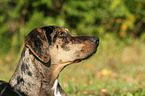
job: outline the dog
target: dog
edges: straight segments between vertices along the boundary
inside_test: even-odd
[[[22,52],[19,62],[16,69],[9,82],[8,83],[4,81],[0,81],[0,96],[66,96],[66,94],[58,82],[58,77],[63,68],[70,64],[77,62],[79,62],[92,56],[97,50],[97,48],[99,44],[99,38],[86,36],[75,36],[71,34],[70,33],[68,29],[62,27],[56,26],[48,26],[40,28],[36,28],[33,30],[26,36],[25,41],[25,45]]]

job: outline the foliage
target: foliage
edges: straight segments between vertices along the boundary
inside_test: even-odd
[[[144,64],[145,50],[144,52],[145,44],[144,46],[145,36],[145,0],[0,0],[0,51],[0,77],[8,81],[10,77],[14,71],[16,66],[16,61],[20,56],[13,54],[18,54],[24,45],[24,39],[26,36],[33,28],[52,25],[60,26],[68,28],[73,34],[80,35],[86,35],[95,36],[100,38],[100,44],[98,52],[91,60],[81,64],[75,65],[68,66],[62,73],[60,77],[60,81],[66,92],[69,93],[69,96],[86,96],[90,95],[101,96],[144,96],[145,94],[145,82],[144,84],[145,76]]]
[[[143,0],[76,0],[41,0],[1,0],[0,3],[1,4],[0,9],[0,24],[1,28],[0,33],[0,51],[5,53],[10,51],[6,51],[15,48],[15,50],[19,50],[21,48],[19,47],[23,45],[24,38],[33,28],[51,25],[55,25],[59,26],[66,27],[71,30],[72,34],[82,34],[80,35],[86,34],[84,35],[98,36],[98,35],[103,37],[107,32],[113,33],[120,38],[122,38],[130,36],[139,37],[145,32],[144,28],[145,24],[145,1]],[[145,38],[144,36],[141,38]]]

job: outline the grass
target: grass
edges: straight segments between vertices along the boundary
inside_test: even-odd
[[[61,85],[68,95],[69,96],[145,96],[145,65],[144,61],[145,55],[145,45],[142,41],[138,40],[129,39],[129,38],[125,40],[119,40],[113,36],[108,34],[106,35],[105,35],[103,39],[101,39],[99,47],[97,52],[94,56],[89,59],[82,62],[70,65],[65,68],[61,73],[59,79],[59,81]],[[7,58],[1,58],[0,61],[0,79],[2,79],[8,81],[14,71],[16,67],[16,58],[18,58],[18,56],[16,57],[11,53],[5,57]]]

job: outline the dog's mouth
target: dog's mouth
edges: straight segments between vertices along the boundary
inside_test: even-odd
[[[88,56],[82,59],[77,59],[73,62],[75,63],[82,62],[80,61],[85,60],[89,58],[95,54],[97,50]]]

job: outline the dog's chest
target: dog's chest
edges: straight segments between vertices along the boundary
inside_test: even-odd
[[[59,93],[58,84],[58,79],[56,79],[54,84],[52,88],[52,89],[54,92],[54,96],[62,96],[60,92]]]

